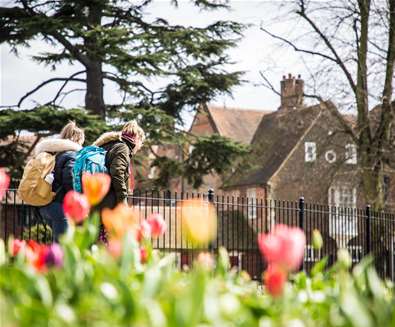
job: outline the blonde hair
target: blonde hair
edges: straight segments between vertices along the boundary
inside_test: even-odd
[[[70,121],[67,125],[64,126],[60,134],[60,138],[64,139],[68,139],[81,145],[84,143],[85,139],[85,135],[83,129],[79,128],[74,121]]]
[[[144,131],[138,124],[135,120],[133,120],[128,122],[123,126],[122,131],[122,133],[135,134],[141,142],[142,144],[145,140],[145,135]]]

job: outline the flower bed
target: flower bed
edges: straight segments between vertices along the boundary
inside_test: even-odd
[[[103,221],[108,232],[108,245],[98,243],[99,217],[95,214],[86,219],[91,196],[73,194],[65,205],[67,213],[72,224],[58,245],[41,245],[35,242],[12,240],[6,245],[0,239],[0,313],[2,327],[15,326],[363,326],[393,326],[395,322],[395,302],[393,284],[380,280],[368,257],[350,272],[351,260],[348,253],[343,250],[338,253],[339,261],[325,272],[325,259],[314,266],[310,276],[297,270],[303,255],[304,235],[297,229],[279,225],[272,234],[259,236],[259,246],[269,265],[262,283],[251,281],[247,273],[230,270],[229,257],[223,248],[215,255],[203,251],[197,258],[192,267],[179,271],[173,254],[166,255],[152,250],[150,238],[159,236],[166,228],[159,215],[153,215],[146,222],[140,223],[133,218],[133,209],[123,206],[103,212]],[[215,226],[209,219],[215,219],[208,203],[188,203],[191,215],[186,221],[187,235],[198,247],[208,243],[215,233],[212,227],[196,226],[196,218],[202,217],[209,222],[204,226]],[[83,212],[74,210],[76,206],[84,208]],[[318,247],[323,241],[316,235]]]

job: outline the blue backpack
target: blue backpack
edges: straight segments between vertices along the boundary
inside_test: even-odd
[[[87,146],[77,152],[76,159],[73,169],[73,186],[74,190],[81,193],[82,191],[82,183],[81,178],[83,173],[86,172],[93,174],[94,173],[107,173],[107,169],[105,164],[106,150],[100,147],[94,146]]]

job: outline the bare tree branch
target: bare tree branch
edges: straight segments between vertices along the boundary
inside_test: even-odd
[[[52,78],[50,79],[45,81],[40,84],[32,90],[25,94],[19,101],[17,105],[19,107],[20,107],[24,100],[36,92],[44,86],[50,83],[60,81],[70,81],[81,82],[85,83],[86,81],[85,79],[75,78]]]
[[[63,90],[70,81],[77,76],[81,74],[86,72],[86,70],[82,70],[84,71],[80,71],[73,74],[66,80],[65,81],[61,87],[58,91],[54,98],[50,101],[46,103],[46,105],[55,104],[56,100],[58,99],[61,94]]]
[[[331,58],[337,63],[344,73],[354,93],[356,92],[356,86],[351,74],[347,68],[334,47],[329,40],[323,33],[317,25],[312,21],[310,17],[307,16],[305,9],[305,4],[304,0],[300,0],[300,9],[301,10],[297,11],[297,14],[309,23],[309,24],[313,29],[320,37],[332,54],[333,54],[334,58]]]

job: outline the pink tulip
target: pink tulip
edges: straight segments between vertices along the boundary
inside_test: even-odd
[[[46,246],[46,250],[44,256],[44,260],[46,267],[58,267],[58,268],[63,266],[63,251],[59,244],[54,243],[49,246]]]
[[[260,234],[258,237],[258,243],[260,251],[269,264],[277,264],[289,271],[293,271],[299,268],[304,256],[304,251],[306,240],[305,235],[301,229],[297,227],[289,227],[285,225],[277,225],[271,233],[267,234]]]
[[[65,214],[68,219],[76,223],[80,223],[87,217],[89,213],[90,207],[88,200],[86,196],[75,191],[69,191],[66,195],[64,199],[63,205],[63,209]]]
[[[8,174],[7,174],[3,168],[0,168],[0,200],[2,199],[6,192],[9,186],[10,182],[10,178]]]
[[[138,242],[140,242],[144,239],[148,239],[151,235],[151,225],[145,220],[143,220],[140,224],[140,225],[137,231],[137,235],[136,237]]]
[[[273,297],[277,297],[281,295],[282,295],[284,287],[287,277],[287,273],[277,265],[270,265],[264,274],[264,284],[267,290]]]
[[[166,224],[162,217],[159,213],[155,213],[146,219],[151,228],[151,234],[153,238],[157,238],[164,234],[166,230]]]

